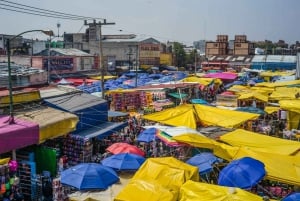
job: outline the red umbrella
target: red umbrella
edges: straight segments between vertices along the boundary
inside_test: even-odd
[[[106,150],[114,154],[127,153],[129,153],[139,155],[144,157],[145,155],[145,154],[142,150],[135,146],[131,145],[127,143],[115,143],[111,145],[106,149]]]

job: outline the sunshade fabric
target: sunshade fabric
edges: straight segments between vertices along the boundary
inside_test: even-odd
[[[139,201],[143,200],[160,201],[177,201],[178,195],[179,193],[177,188],[168,188],[163,186],[163,185],[156,181],[145,181],[142,179],[138,179],[134,180],[131,180],[120,192],[114,199],[114,201]]]
[[[222,84],[222,81],[220,79],[210,78],[205,78],[201,77],[191,76],[192,77],[187,77],[182,80],[184,82],[196,82],[202,85],[206,86],[212,83],[213,82],[217,84]]]
[[[280,107],[283,109],[290,111],[295,112],[300,114],[300,100],[281,100],[283,101],[279,101]]]
[[[269,97],[270,100],[279,100],[277,101],[284,100],[292,100],[296,99],[296,96],[299,92],[300,94],[300,88],[294,87],[279,87],[275,89]]]
[[[178,99],[182,99],[188,97],[188,94],[182,93],[169,93],[167,94],[173,97]]]
[[[14,118],[14,123],[10,124],[10,122],[9,124],[10,116],[0,116],[0,154],[3,153],[11,151],[15,149],[18,149],[35,144],[37,144],[39,139],[39,127],[37,123],[32,122],[25,120],[20,119],[18,118]]]
[[[165,124],[175,126],[184,126],[195,129],[197,128],[197,122],[201,122],[202,124],[207,125],[219,126],[227,128],[235,128],[239,126],[243,123],[249,120],[258,118],[259,114],[248,113],[244,112],[234,111],[208,106],[196,104],[192,105],[193,104],[184,104],[177,107],[165,110],[151,114],[142,116],[142,118],[149,120],[154,121]]]
[[[142,150],[135,146],[127,143],[118,142],[120,143],[115,143],[111,145],[108,147],[107,147],[106,151],[108,151],[114,154],[126,153],[130,153],[139,155],[144,157],[145,155],[145,154]]]
[[[300,80],[294,80],[292,81],[275,82],[272,83],[268,82],[257,83],[256,86],[262,86],[272,88],[280,87],[285,86],[300,84]]]
[[[106,189],[111,185],[119,181],[119,177],[118,176],[114,170],[108,167],[95,163],[82,163],[75,166],[69,168],[61,172],[61,183],[67,185],[72,186],[80,190],[102,189]]]
[[[75,130],[77,122],[78,122],[78,118],[76,115],[66,112],[48,107],[41,106],[36,108],[32,108],[25,110],[16,116],[17,118],[24,119],[24,120],[36,123],[39,125],[39,143],[41,143],[48,139],[50,139],[65,135],[69,133],[74,130]]]
[[[135,154],[123,153],[119,153],[121,154],[116,154],[108,157],[102,160],[101,163],[105,166],[110,167],[117,170],[136,170],[144,163],[145,159],[145,158]]]
[[[119,193],[115,199],[119,201],[124,200],[136,201],[145,200],[160,200],[173,201],[177,200],[180,186],[189,180],[199,181],[198,168],[187,164],[172,157],[161,157],[159,158],[148,158],[136,173],[128,185],[124,187],[122,191]]]
[[[263,152],[253,149],[249,147],[239,147],[233,146],[218,142],[209,138],[194,134],[188,134],[184,135],[173,137],[176,141],[183,142],[199,148],[205,148],[213,150],[214,155],[229,161],[240,158],[245,157],[250,157],[259,160],[265,164],[265,168],[267,172],[266,178],[272,180],[281,182],[293,185],[300,185],[300,157],[297,155],[292,155],[275,154],[271,152]]]
[[[239,126],[245,122],[249,120],[258,118],[260,114],[249,113],[245,112],[233,111],[225,109],[222,109],[214,107],[202,105],[197,104],[196,106],[195,104],[196,113],[197,113],[200,120],[204,125],[219,126],[227,128],[235,128]]]
[[[251,149],[263,152],[286,155],[292,155],[297,153],[300,149],[300,142],[296,141],[288,140],[269,136],[241,129],[237,129],[237,130],[227,133],[221,136],[220,135],[220,140],[224,142],[233,146],[240,147],[250,147]]]
[[[266,96],[262,94],[255,92],[251,92],[249,93],[245,93],[241,94],[238,98],[239,100],[254,99],[264,102],[267,102],[268,100],[268,96]]]
[[[264,109],[265,112],[269,114],[271,114],[275,112],[278,112],[280,109],[280,107],[268,106],[267,105]]]
[[[205,201],[223,201],[228,200],[243,201],[247,200],[248,201],[262,201],[262,197],[241,189],[239,188],[226,187],[222,186],[204,183],[200,182],[195,182],[190,180],[183,184],[180,190],[179,201],[197,201],[202,200],[205,196]]]
[[[193,109],[191,105],[180,105],[180,106],[173,108],[167,109],[160,112],[158,112],[142,116],[142,118],[153,121],[159,122],[167,125],[178,126],[185,126],[191,128],[196,129],[197,126],[196,121],[197,123],[195,111]]]
[[[237,160],[233,160],[222,169],[219,174],[218,183],[219,185],[233,187],[238,187],[244,189],[249,189],[254,186],[263,179],[266,173],[263,162],[257,160],[250,157],[244,157]]]

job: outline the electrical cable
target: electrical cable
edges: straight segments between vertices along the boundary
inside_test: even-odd
[[[34,11],[35,12],[42,12],[47,13],[53,15],[57,14],[60,15],[72,18],[83,19],[102,19],[102,20],[105,18],[100,18],[90,17],[78,15],[70,14],[62,12],[60,12],[52,10],[44,9],[35,7],[22,4],[17,3],[10,1],[4,0],[0,0],[0,1],[15,5],[26,7],[31,9],[24,9],[26,10],[30,10]],[[7,5],[8,6],[14,7],[15,6]],[[32,10],[32,9],[38,10],[36,11]],[[23,9],[25,8],[21,8]],[[54,14],[51,14],[52,13]]]

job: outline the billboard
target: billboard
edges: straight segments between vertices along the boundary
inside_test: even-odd
[[[50,58],[50,65],[48,69],[48,58],[44,58],[43,61],[43,69],[51,71],[54,70],[73,70],[74,67],[73,58]]]

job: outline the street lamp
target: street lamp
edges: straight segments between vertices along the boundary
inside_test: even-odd
[[[49,30],[48,31],[44,30],[28,30],[30,31],[25,31],[9,39],[7,39],[6,44],[7,54],[8,72],[8,81],[9,99],[9,111],[10,115],[9,124],[12,124],[16,122],[14,122],[13,109],[13,101],[12,86],[11,69],[11,63],[10,59],[11,55],[10,50],[10,42],[16,38],[26,33],[33,32],[41,32],[47,35],[51,36],[53,35],[53,31]]]

